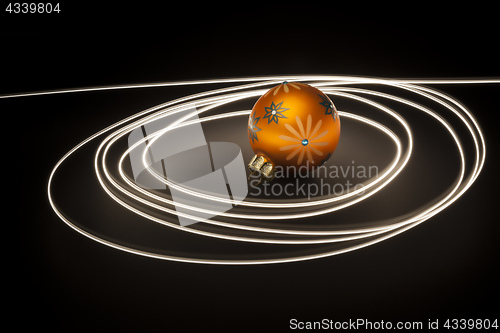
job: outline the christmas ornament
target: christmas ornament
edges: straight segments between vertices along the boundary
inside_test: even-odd
[[[286,167],[291,166],[312,168],[322,165],[330,158],[337,146],[340,134],[340,120],[335,106],[328,96],[315,87],[302,83],[285,81],[281,84],[272,88],[257,101],[253,108],[248,121],[248,138],[255,155],[248,165],[250,170],[259,172],[266,178],[271,180],[274,176],[276,166]]]

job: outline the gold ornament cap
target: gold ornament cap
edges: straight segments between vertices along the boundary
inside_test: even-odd
[[[272,162],[268,159],[262,155],[256,154],[252,159],[248,165],[248,168],[254,173],[256,172],[260,174],[262,180],[263,177],[266,180],[271,181],[275,176],[275,168]]]

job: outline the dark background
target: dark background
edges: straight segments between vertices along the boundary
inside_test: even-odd
[[[4,228],[9,264],[3,271],[10,278],[4,293],[10,293],[8,320],[23,328],[70,332],[193,332],[204,329],[237,332],[249,331],[276,332],[287,331],[291,317],[308,322],[325,318],[340,320],[363,318],[374,321],[424,321],[449,318],[498,318],[498,217],[496,208],[497,158],[498,85],[444,86],[441,90],[458,98],[473,111],[486,135],[488,154],[485,169],[471,189],[450,208],[417,228],[375,246],[339,256],[300,263],[242,267],[198,265],[162,261],[127,254],[96,243],[72,231],[55,216],[49,206],[45,188],[50,171],[59,158],[81,140],[112,123],[141,110],[165,101],[165,97],[151,90],[19,98],[1,101],[5,124],[11,134],[4,137],[4,146],[13,147],[6,184],[16,187],[5,207]],[[497,31],[493,8],[466,8],[459,11],[409,5],[383,8],[311,3],[249,4],[155,5],[147,2],[107,5],[100,3],[62,3],[59,15],[1,14],[1,94],[64,88],[249,76],[308,74],[339,74],[396,78],[499,78]],[[173,90],[172,95],[183,96],[183,89]],[[16,206],[16,215],[7,212]]]

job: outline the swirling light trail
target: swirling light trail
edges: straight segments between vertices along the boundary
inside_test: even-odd
[[[105,128],[86,139],[66,153],[56,164],[50,174],[47,187],[48,201],[59,218],[74,230],[102,244],[127,252],[160,259],[192,263],[215,264],[263,264],[292,262],[326,257],[348,252],[375,244],[408,230],[431,218],[448,207],[467,191],[480,174],[485,162],[486,147],[484,137],[478,124],[468,109],[455,99],[422,84],[499,84],[500,80],[494,79],[468,80],[422,80],[384,79],[347,76],[288,76],[284,77],[259,77],[190,81],[69,89],[4,95],[0,98],[8,98],[95,91],[225,83],[246,83],[235,86],[208,91],[180,98],[145,110]],[[152,175],[168,186],[193,196],[199,196],[209,200],[234,203],[233,200],[197,192],[170,181],[151,168],[146,159],[148,151],[157,139],[173,129],[192,124],[192,116],[234,101],[262,95],[266,91],[263,87],[276,84],[283,81],[302,81],[318,87],[328,94],[356,100],[376,108],[391,116],[404,128],[408,142],[404,155],[402,141],[388,128],[370,119],[346,112],[340,115],[371,125],[389,136],[397,146],[397,154],[387,171],[380,177],[366,185],[364,194],[354,191],[338,197],[294,203],[268,203],[246,200],[237,204],[276,210],[292,207],[309,208],[348,200],[339,204],[300,213],[272,215],[217,213],[221,216],[248,220],[259,219],[268,220],[297,219],[329,213],[357,203],[378,192],[396,178],[410,160],[413,143],[413,138],[410,126],[401,115],[381,104],[360,95],[371,95],[405,104],[432,117],[442,125],[452,137],[460,156],[460,171],[456,181],[444,198],[420,210],[409,218],[375,227],[340,230],[295,230],[279,228],[266,228],[199,218],[186,214],[190,218],[226,228],[242,229],[254,232],[298,236],[322,236],[314,239],[274,239],[255,237],[244,237],[204,231],[178,225],[151,215],[119,198],[111,191],[111,186],[141,205],[152,207],[168,214],[182,214],[136,195],[113,179],[109,174],[106,163],[106,155],[113,143],[136,128],[150,122],[185,110],[194,104],[201,108],[177,120],[167,127],[144,138],[122,154],[118,164],[121,178],[130,188],[166,205],[171,205],[172,201],[154,194],[138,186],[125,175],[122,164],[127,155],[142,143],[148,142],[142,156],[144,165]],[[360,244],[312,254],[272,259],[226,259],[185,257],[149,252],[129,247],[107,240],[79,227],[69,219],[57,208],[52,195],[52,182],[60,166],[71,155],[83,146],[108,132],[112,132],[100,144],[95,154],[94,165],[97,178],[106,193],[124,207],[148,219],[173,228],[210,237],[226,239],[235,241],[280,244],[313,244],[334,243],[371,238]],[[440,105],[449,111],[465,125],[474,143],[475,155],[472,171],[466,176],[466,158],[458,134],[448,122],[438,113],[429,108],[408,99],[374,90],[344,87],[358,84],[377,86],[389,86],[415,94]],[[228,117],[248,115],[250,111],[245,110],[200,118],[199,122],[212,121]],[[200,212],[200,208],[184,205],[184,208]]]

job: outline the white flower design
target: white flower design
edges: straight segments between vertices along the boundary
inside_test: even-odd
[[[297,129],[288,124],[284,124],[287,129],[293,136],[280,135],[279,138],[286,141],[293,142],[293,144],[287,145],[280,148],[280,151],[285,151],[292,150],[290,154],[286,158],[287,161],[298,155],[297,164],[301,164],[304,158],[305,156],[310,164],[314,164],[313,153],[319,156],[323,156],[323,153],[315,147],[328,145],[328,142],[323,141],[318,141],[328,133],[328,129],[318,134],[322,124],[322,120],[318,121],[312,130],[312,119],[311,115],[308,115],[305,129],[300,117],[296,116]]]
[[[290,90],[288,86],[290,86],[299,90],[301,89],[297,84],[291,83],[287,81],[284,81],[284,82],[273,89],[272,89],[265,94],[264,96],[267,96],[272,90],[273,92],[273,96],[277,96],[276,95],[282,86],[285,93],[288,93]]]

